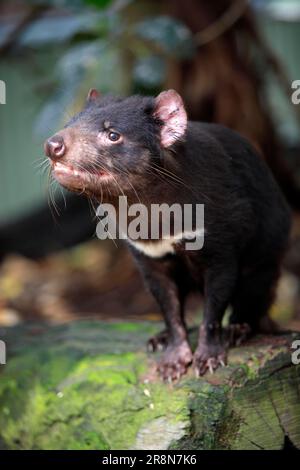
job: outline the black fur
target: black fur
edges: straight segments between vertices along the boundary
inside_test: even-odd
[[[229,330],[234,338],[270,325],[267,316],[274,294],[282,257],[287,244],[290,225],[290,212],[278,186],[267,167],[249,143],[235,132],[219,125],[189,122],[185,135],[170,148],[164,150],[160,144],[160,130],[163,123],[153,116],[155,102],[153,98],[133,97],[122,99],[112,97],[88,102],[83,111],[68,124],[67,129],[73,129],[73,140],[84,139],[89,145],[88,151],[69,157],[68,153],[61,159],[74,165],[78,163],[89,171],[97,165],[112,172],[117,182],[106,187],[97,177],[97,173],[90,171],[90,184],[83,185],[86,193],[100,199],[115,201],[115,197],[124,191],[130,202],[142,202],[148,206],[152,203],[205,204],[205,240],[203,249],[199,251],[184,251],[182,243],[175,246],[176,253],[159,258],[151,258],[130,247],[147,285],[158,302],[164,315],[167,330],[160,338],[167,349],[158,367],[163,377],[175,379],[185,372],[193,359],[197,373],[202,374],[208,369],[213,369],[226,360],[226,337],[221,325],[226,308],[231,304],[232,310]],[[187,296],[192,290],[202,291],[204,298],[204,319],[200,329],[198,346],[193,356],[188,343],[186,327],[184,321],[184,303]],[[108,148],[102,148],[97,142],[97,132],[104,132],[107,120],[112,128],[124,136],[123,142]],[[153,340],[151,344],[157,345],[159,341]]]

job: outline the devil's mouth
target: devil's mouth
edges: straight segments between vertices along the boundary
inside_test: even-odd
[[[87,171],[76,168],[69,164],[64,164],[60,162],[54,162],[52,166],[52,168],[55,174],[62,174],[67,176],[71,176],[77,178],[86,178],[89,176],[87,172]]]
[[[112,177],[108,172],[102,171],[97,172],[97,174],[92,174],[86,170],[77,168],[68,163],[54,162],[52,165],[53,174],[58,181],[64,185],[74,187],[82,187],[94,181],[99,180],[108,180]]]

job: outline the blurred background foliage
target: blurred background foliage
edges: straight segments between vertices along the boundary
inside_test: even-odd
[[[0,109],[0,136],[2,144],[1,155],[6,176],[0,184],[0,216],[7,218],[24,210],[45,196],[45,180],[37,176],[34,165],[41,155],[42,141],[62,125],[71,114],[79,109],[89,88],[96,87],[103,93],[110,92],[123,95],[135,93],[154,94],[171,85],[184,95],[191,118],[219,121],[242,132],[265,151],[274,141],[266,134],[275,132],[269,121],[273,120],[278,134],[292,145],[299,144],[299,113],[292,109],[289,93],[290,82],[300,76],[300,65],[297,59],[297,42],[300,36],[300,1],[261,1],[226,0],[207,2],[200,1],[114,0],[30,0],[25,2],[19,1],[4,1],[0,11],[0,76],[7,84],[7,106]],[[277,52],[285,75],[278,75],[264,49],[270,45]],[[257,23],[263,34],[264,48],[250,37]],[[226,48],[235,41],[235,50],[228,55]],[[235,79],[240,81],[239,89],[234,84]],[[249,80],[257,90],[250,90]],[[249,9],[249,4],[254,8],[255,16]]]
[[[0,110],[2,157],[6,174],[1,186],[0,213],[1,217],[9,217],[29,207],[41,197],[46,197],[41,188],[46,185],[44,179],[40,184],[32,165],[40,155],[43,138],[55,131],[68,117],[81,106],[89,86],[98,87],[103,94],[109,92],[121,94],[157,92],[164,85],[168,58],[183,58],[192,56],[194,48],[192,34],[182,22],[160,13],[160,2],[96,0],[58,1],[31,1],[25,2],[5,2],[0,23],[0,74],[7,84],[7,107]],[[15,115],[20,115],[20,123]],[[33,139],[27,139],[33,133]],[[16,185],[21,191],[15,191]],[[37,145],[32,145],[29,140]]]
[[[0,5],[0,79],[5,81],[7,89],[7,105],[0,105],[0,258],[6,247],[1,242],[3,228],[13,220],[33,211],[47,200],[47,175],[41,175],[40,163],[43,159],[43,140],[61,127],[68,117],[81,108],[89,88],[97,88],[103,93],[126,95],[136,93],[153,95],[165,88],[174,88],[182,94],[191,119],[219,122],[237,130],[250,139],[266,160],[294,209],[294,236],[296,241],[288,258],[287,269],[289,273],[281,288],[288,303],[281,311],[299,310],[300,244],[300,108],[291,104],[291,82],[300,78],[300,63],[298,59],[298,47],[300,36],[300,0],[84,0],[3,0]],[[40,312],[47,317],[69,318],[72,313],[99,313],[99,305],[106,314],[123,310],[128,316],[156,309],[144,292],[130,261],[122,254],[115,265],[115,252],[113,248],[97,251],[93,245],[86,251],[73,251],[60,262],[56,258],[38,267],[26,260],[14,260],[3,267],[0,285],[0,324],[1,320],[1,306],[14,317],[16,311],[22,311],[25,317]],[[28,246],[34,251],[42,237],[50,244],[42,233],[43,217],[38,224],[31,219],[24,224],[15,226],[14,233],[19,244],[18,234],[25,230],[22,244],[27,235]],[[65,244],[71,246],[92,236],[89,226],[86,231]],[[113,285],[107,281],[105,266],[114,276]]]

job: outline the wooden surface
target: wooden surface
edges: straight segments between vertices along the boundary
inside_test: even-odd
[[[228,367],[199,379],[195,378],[192,370],[179,382],[171,385],[162,383],[154,373],[155,356],[147,355],[144,346],[147,338],[161,328],[157,322],[113,323],[94,321],[79,321],[59,326],[31,325],[1,329],[0,336],[7,343],[7,364],[0,367],[0,449],[145,449],[281,449],[285,447],[300,447],[300,365],[291,364],[291,346],[298,334],[288,334],[276,337],[257,337],[241,347],[230,350]]]

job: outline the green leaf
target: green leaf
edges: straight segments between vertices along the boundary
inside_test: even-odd
[[[109,6],[112,2],[112,0],[85,0],[85,3],[88,4],[96,6],[98,8],[105,8]]]
[[[65,114],[70,108],[74,102],[87,72],[91,68],[96,66],[98,58],[107,45],[107,43],[101,40],[90,43],[82,43],[71,48],[67,53],[62,56],[57,65],[56,72],[60,85],[56,92],[53,94],[43,108],[37,119],[35,127],[35,132],[39,135],[49,135],[49,130],[54,131],[57,126],[66,118]]]
[[[28,4],[29,3],[35,6],[38,5],[46,5],[44,6],[63,8],[63,7],[68,8],[73,8],[82,7],[84,3],[84,0],[28,0]]]
[[[47,17],[40,18],[40,19],[33,22],[24,32],[21,36],[19,42],[22,46],[31,47],[40,47],[49,44],[65,42],[73,37],[77,34],[88,33],[97,31],[97,26],[102,17],[101,13],[89,12],[87,13],[78,15]]]
[[[109,44],[104,40],[97,40],[99,41],[88,42],[84,42],[76,45],[69,49],[67,53],[62,56],[57,65],[57,75],[63,80],[71,80],[75,77],[82,74],[89,68],[96,64],[103,51]]]
[[[181,22],[173,18],[166,16],[158,16],[144,20],[136,25],[135,31],[138,36],[144,39],[155,43],[166,53],[172,54],[174,56],[180,58],[187,58],[192,56],[195,52],[195,46],[192,35],[188,28]]]
[[[137,84],[150,89],[158,87],[163,83],[165,78],[166,72],[166,64],[164,60],[160,57],[156,55],[152,55],[147,57],[143,58],[137,60],[134,66],[133,72],[133,76],[134,80]]]
[[[117,94],[127,94],[129,90],[129,85],[131,80],[131,76],[121,58],[120,50],[104,40],[97,41],[81,43],[74,46],[65,53],[59,61],[56,67],[57,80],[59,84],[56,88],[56,92],[50,97],[49,101],[45,104],[36,121],[35,132],[40,136],[46,137],[56,130],[80,107],[90,87],[97,88],[103,93],[111,92]]]

